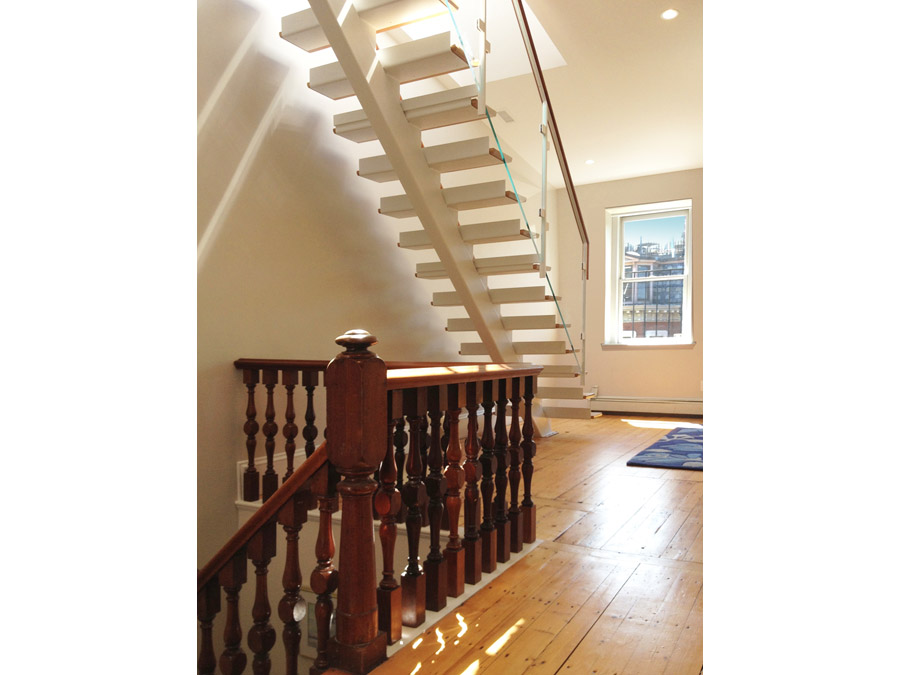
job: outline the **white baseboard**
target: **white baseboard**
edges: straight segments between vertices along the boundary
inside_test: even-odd
[[[702,399],[632,397],[599,396],[590,400],[592,411],[617,413],[621,412],[659,414],[670,414],[703,415],[703,403]]]

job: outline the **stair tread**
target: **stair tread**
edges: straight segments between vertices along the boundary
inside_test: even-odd
[[[378,50],[377,57],[386,73],[401,83],[405,83],[462,70],[468,66],[465,55],[460,47],[452,43],[452,33],[446,32]],[[340,63],[336,61],[310,69],[308,86],[315,91],[335,100],[342,99],[354,95],[353,87],[347,78]]]
[[[488,137],[481,137],[424,148],[425,159],[430,167],[442,173],[502,164],[503,160],[500,153],[496,148],[492,148]],[[387,182],[399,179],[386,154],[360,159],[358,175],[376,182]],[[505,160],[512,161],[508,155]]]
[[[355,0],[354,4],[361,19],[373,27],[376,32],[382,32],[447,12],[442,0]],[[320,26],[312,9],[307,9],[283,17],[281,34],[282,38],[308,52],[315,52],[330,46],[328,40]],[[457,5],[451,0],[450,4],[457,10]]]
[[[566,354],[573,353],[573,350],[568,348],[568,343],[564,341],[513,341],[512,345],[516,354]],[[483,343],[479,342],[464,342],[460,344],[460,349],[459,353],[463,355],[479,355],[488,353],[487,349]],[[574,352],[580,352],[577,348]]]
[[[489,295],[493,304],[503,304],[521,302],[534,302],[551,301],[555,298],[548,294],[544,286],[537,286],[533,287],[522,287],[489,289]],[[459,306],[463,304],[455,291],[435,292],[431,303],[435,306]]]
[[[593,397],[593,392],[584,392],[583,387],[570,387],[550,386],[540,385],[539,390],[542,398],[577,400],[586,400]]]
[[[475,84],[435,92],[403,100],[400,105],[408,121],[421,130],[431,129],[478,120],[486,118],[484,114],[478,114],[477,107],[478,90]],[[335,134],[359,143],[378,139],[367,118],[364,110],[358,109],[335,115],[333,119]],[[488,106],[489,114],[494,115],[494,111]]]
[[[546,365],[540,376],[542,378],[552,378],[575,377],[581,375],[577,365]]]
[[[519,218],[510,220],[496,221],[465,225],[459,227],[461,237],[465,242],[473,244],[535,239],[540,236],[536,233],[531,233],[521,227]],[[400,233],[399,247],[415,250],[433,248],[428,233],[423,230],[415,230]]]
[[[516,200],[516,194],[506,189],[506,179],[442,189],[442,193],[446,206],[458,210],[465,210],[515,204]],[[396,218],[403,218],[412,217],[416,215],[410,199],[404,194],[382,197],[379,213]],[[521,201],[526,202],[525,197],[520,197]]]
[[[563,328],[562,324],[557,321],[557,315],[545,315],[501,316],[502,326],[507,330],[549,330]],[[469,317],[448,319],[446,330],[451,332],[475,330],[474,322]]]
[[[549,418],[563,418],[590,419],[594,417],[599,417],[600,415],[591,411],[589,406],[585,406],[573,407],[557,405],[551,406],[545,406],[541,406],[545,416]]]
[[[476,270],[479,274],[486,276],[506,274],[526,273],[538,270],[540,265],[540,255],[536,254],[530,254],[474,259]],[[416,277],[426,279],[446,279],[449,275],[442,261],[418,263],[416,267]]]

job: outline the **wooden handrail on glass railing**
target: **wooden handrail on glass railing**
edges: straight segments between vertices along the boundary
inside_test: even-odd
[[[525,12],[522,0],[512,0],[513,7],[523,38],[523,42],[542,103],[546,103],[548,114],[548,126],[553,142],[575,220],[584,248],[585,279],[589,277],[589,239],[566,158],[556,120],[550,100],[548,91]]]
[[[536,509],[530,495],[535,447],[531,408],[541,367],[527,364],[384,362],[368,349],[376,339],[365,331],[350,331],[336,340],[345,350],[329,362],[241,359],[235,362],[246,384],[261,372],[269,393],[279,377],[289,385],[324,370],[328,439],[273,492],[226,546],[198,574],[198,615],[200,622],[199,673],[213,673],[217,663],[224,674],[241,672],[246,665],[238,606],[240,588],[247,581],[247,559],[256,566],[256,590],[247,642],[253,652],[254,672],[269,672],[275,640],[266,589],[267,566],[275,554],[276,524],[284,526],[287,546],[282,598],[277,611],[283,623],[287,674],[297,674],[303,606],[298,538],[308,510],[319,505],[319,529],[315,546],[317,565],[308,578],[316,599],[317,656],[311,675],[335,668],[357,674],[369,672],[386,658],[386,646],[400,639],[402,626],[421,626],[427,609],[436,611],[473,584],[536,538]],[[225,648],[217,660],[213,648],[213,619],[220,609],[221,588],[226,593]],[[405,522],[408,547],[407,563],[398,583],[393,565],[398,526]],[[330,517],[341,505],[340,574],[333,564],[335,550]],[[376,578],[373,511],[378,513],[383,568],[380,580]],[[274,450],[274,409],[268,392],[264,434]],[[423,565],[418,563],[421,529],[429,528],[429,550]],[[285,447],[296,434],[290,409],[284,427]],[[245,432],[253,427],[255,408],[251,393]],[[464,408],[468,418],[464,440],[458,426]],[[441,551],[440,530],[449,532],[449,544]],[[479,441],[479,407],[485,411]],[[329,633],[332,613],[337,631]],[[512,409],[508,430],[505,411]],[[330,598],[337,589],[337,606]]]

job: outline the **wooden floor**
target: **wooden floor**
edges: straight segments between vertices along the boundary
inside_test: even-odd
[[[553,420],[556,436],[539,440],[534,477],[534,500],[538,507],[538,547],[374,671],[378,675],[516,675],[520,674],[693,675],[702,672],[702,472],[626,467],[627,459],[665,434],[675,420],[694,425],[702,420],[609,414],[592,420]]]

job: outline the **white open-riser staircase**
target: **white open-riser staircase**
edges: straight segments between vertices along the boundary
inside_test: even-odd
[[[362,108],[334,115],[334,133],[356,143],[379,140],[386,154],[360,159],[358,176],[381,183],[399,180],[405,193],[383,197],[377,212],[398,219],[418,218],[422,228],[400,233],[399,247],[411,250],[434,249],[440,261],[417,263],[416,276],[422,279],[450,279],[455,290],[434,293],[432,305],[444,307],[464,306],[467,318],[449,318],[447,331],[476,332],[480,342],[461,342],[461,356],[486,356],[494,362],[526,361],[546,364],[537,389],[544,417],[591,417],[591,412],[580,378],[573,387],[569,382],[581,376],[576,360],[561,366],[557,355],[574,353],[567,340],[513,340],[512,331],[556,331],[559,335],[566,327],[559,322],[553,297],[539,273],[540,259],[531,241],[539,235],[530,233],[519,217],[460,225],[457,212],[503,206],[518,207],[515,193],[504,179],[443,188],[440,174],[501,166],[513,158],[492,146],[490,134],[476,137],[424,147],[421,131],[476,123],[485,127],[485,115],[478,112],[477,85],[457,86],[401,100],[398,85],[468,69],[465,53],[455,42],[452,31],[377,49],[375,34],[448,12],[442,0],[355,0],[347,6],[327,0],[310,0],[311,8],[282,18],[282,38],[310,53],[330,47],[339,60],[309,69],[309,88],[336,100],[356,95]],[[529,253],[475,258],[473,245],[499,242],[528,242]],[[534,283],[488,288],[488,276],[533,274]],[[501,314],[500,305],[542,303],[548,309],[542,314]]]

